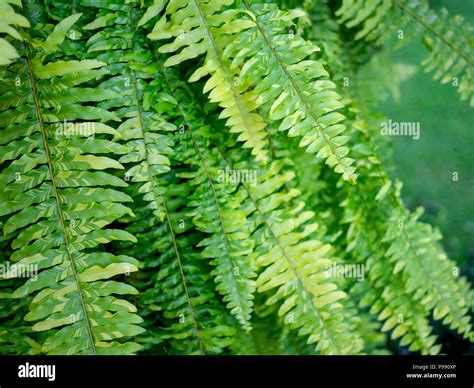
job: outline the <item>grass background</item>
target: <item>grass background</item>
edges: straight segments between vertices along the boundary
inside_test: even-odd
[[[404,182],[403,197],[410,210],[422,205],[426,211],[421,219],[439,227],[444,237],[442,242],[450,257],[460,263],[462,272],[474,282],[474,249],[473,245],[474,223],[474,109],[470,107],[468,101],[460,101],[456,88],[450,84],[443,85],[432,79],[432,73],[425,73],[420,65],[418,72],[400,86],[401,97],[398,102],[391,97],[381,104],[380,111],[394,121],[420,122],[422,136],[417,141],[409,137],[393,137],[393,157],[396,168],[392,175]],[[412,41],[399,50],[392,51],[391,57],[397,61],[417,65],[428,55],[420,38]],[[443,5],[452,15],[457,14],[463,15],[466,21],[474,26],[474,0],[437,0],[431,2],[433,8],[438,11]],[[458,182],[453,181],[453,172],[458,172]]]
[[[419,122],[421,127],[421,138],[415,141],[409,136],[390,137],[393,143],[393,159],[395,168],[390,174],[404,183],[402,194],[404,201],[412,211],[419,206],[424,207],[425,212],[421,219],[439,228],[443,235],[442,243],[448,255],[460,265],[461,271],[474,285],[474,108],[470,107],[468,101],[460,101],[456,88],[450,84],[443,85],[432,79],[433,73],[425,73],[420,65],[427,53],[420,36],[398,50],[394,50],[395,41],[387,45],[392,60],[418,66],[418,72],[400,85],[400,97],[398,101],[391,96],[379,105],[379,109],[386,117],[398,122]],[[443,353],[454,354],[474,354],[474,346],[436,321],[431,321],[443,346]],[[437,12],[444,6],[451,15],[459,14],[463,16],[467,22],[474,26],[474,0],[431,0],[431,5]],[[407,349],[392,344],[400,355],[408,353]],[[453,172],[458,172],[458,181],[453,181]]]

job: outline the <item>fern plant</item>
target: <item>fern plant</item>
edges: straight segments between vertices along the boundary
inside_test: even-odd
[[[325,0],[273,2],[253,0],[133,0],[113,1],[1,0],[0,87],[1,245],[6,255],[2,260],[0,303],[1,307],[0,352],[25,354],[387,354],[389,337],[413,352],[436,354],[443,351],[432,321],[440,320],[461,337],[472,339],[472,288],[440,246],[439,230],[419,221],[421,210],[410,212],[401,199],[401,183],[390,180],[388,143],[378,132],[377,98],[387,90],[398,91],[398,83],[414,71],[408,64],[398,64],[396,81],[367,76],[362,66],[372,55],[374,71],[390,63],[380,46],[391,34],[381,27],[381,20],[394,20],[422,31],[430,53],[424,67],[444,83],[458,77],[461,99],[472,99],[472,27],[444,11],[437,16],[424,2],[385,0],[369,2],[344,0],[340,8]],[[349,266],[362,270],[359,280],[340,271]]]

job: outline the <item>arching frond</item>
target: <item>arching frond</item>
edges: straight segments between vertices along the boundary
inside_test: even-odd
[[[249,21],[236,17],[240,10],[232,9],[224,9],[234,1],[232,0],[207,1],[199,0],[186,1],[182,0],[173,0],[167,5],[164,13],[148,36],[153,40],[173,39],[172,43],[164,44],[159,48],[159,52],[174,54],[165,61],[164,66],[173,66],[190,59],[205,55],[204,64],[193,73],[189,81],[194,82],[204,77],[210,76],[204,87],[203,93],[209,93],[209,100],[218,104],[222,109],[219,117],[227,119],[226,124],[232,133],[240,133],[239,140],[244,142],[244,147],[249,148],[259,161],[266,162],[266,157],[265,122],[256,110],[260,104],[257,95],[238,82],[238,73],[232,70],[223,57],[223,53],[226,43],[232,36],[249,27]],[[153,8],[153,13],[157,12],[157,8]]]
[[[472,339],[473,291],[465,272],[442,251],[439,230],[421,221],[421,211],[410,212],[402,200],[401,184],[391,179],[390,137],[381,135],[378,106],[389,90],[396,98],[399,84],[414,71],[412,67],[392,62],[388,38],[410,38],[421,31],[430,53],[423,66],[443,82],[457,85],[462,98],[472,98],[472,28],[458,17],[434,13],[424,1],[406,0],[342,1],[316,0],[282,0],[275,3],[258,0],[86,0],[67,2],[56,0],[0,0],[0,228],[0,250],[0,354],[164,354],[168,355],[264,354],[281,355],[386,354],[393,351],[437,354],[444,351],[444,329],[456,332],[458,340]]]
[[[163,118],[153,107],[163,101],[167,96],[155,94],[160,82],[159,66],[141,31],[137,31],[140,9],[132,4],[119,7],[111,5],[100,8],[99,18],[86,25],[83,29],[96,31],[88,40],[88,52],[109,64],[110,73],[100,87],[116,92],[116,98],[103,103],[104,108],[117,110],[117,114],[123,120],[117,128],[116,140],[126,143],[130,151],[118,160],[128,166],[124,179],[129,182],[141,182],[139,191],[157,217],[162,221],[165,216],[162,200],[164,188],[158,186],[157,176],[169,171],[169,156],[173,154],[173,144],[171,132],[177,128]],[[90,4],[97,7],[101,4]],[[112,46],[118,48],[111,51]]]
[[[227,306],[246,330],[251,330],[250,319],[252,309],[252,301],[255,288],[255,269],[250,255],[253,251],[254,243],[250,235],[251,231],[245,212],[242,208],[242,200],[236,196],[239,180],[233,175],[238,174],[253,174],[248,171],[230,171],[219,159],[219,155],[217,149],[210,149],[206,141],[199,138],[199,134],[194,132],[196,121],[191,123],[188,115],[184,116],[184,124],[189,134],[195,152],[187,162],[196,166],[196,171],[184,174],[195,188],[189,206],[194,208],[189,214],[197,229],[210,236],[201,241],[198,246],[206,247],[202,253],[203,257],[210,259],[215,268],[211,273],[218,285],[216,290],[223,295],[223,299]]]
[[[329,75],[320,63],[310,58],[312,53],[319,51],[318,47],[291,32],[292,19],[299,16],[299,12],[284,13],[271,4],[259,4],[251,5],[244,0],[245,10],[249,12],[255,24],[253,28],[243,31],[226,49],[226,55],[231,58],[233,67],[241,67],[240,79],[247,83],[254,84],[255,91],[264,102],[264,108],[267,116],[272,120],[278,121],[280,131],[288,131],[289,136],[303,137],[299,145],[307,147],[307,151],[322,159],[337,172],[342,174],[345,180],[356,181],[355,169],[352,165],[354,160],[348,157],[349,148],[345,146],[349,138],[342,134],[346,128],[340,122],[345,118],[336,110],[342,107],[339,95],[333,91],[335,85],[325,77]]]
[[[332,263],[330,254],[331,246],[310,238],[318,225],[310,222],[314,214],[303,210],[304,204],[296,200],[299,193],[296,189],[285,192],[278,192],[281,187],[295,175],[290,172],[282,173],[282,162],[273,162],[263,171],[259,171],[256,187],[244,183],[241,195],[247,198],[248,216],[255,229],[253,234],[258,243],[254,251],[255,261],[260,270],[256,285],[258,292],[274,292],[266,303],[271,304],[279,303],[278,314],[290,328],[297,330],[300,335],[307,336],[309,343],[316,343],[316,350],[324,354],[345,354],[357,352],[362,348],[362,342],[352,330],[351,326],[344,318],[339,300],[345,297],[345,293],[339,290],[335,284],[330,282],[327,269]]]
[[[357,29],[356,39],[376,40],[379,44],[388,38],[408,39],[412,35],[416,35],[410,29],[423,32],[423,40],[430,53],[422,63],[427,72],[434,72],[433,78],[444,84],[450,83],[457,88],[462,100],[468,99],[471,106],[474,106],[474,39],[473,28],[458,15],[452,16],[444,9],[438,14],[431,9],[426,1],[412,0],[379,0],[367,2],[352,0],[344,0],[341,7],[337,12],[340,17],[340,23],[344,23],[347,27]]]
[[[209,282],[208,264],[193,262],[201,255],[191,249],[199,235],[181,235],[180,221],[175,219],[175,211],[181,214],[184,210],[174,208],[184,199],[177,195],[174,185],[164,177],[170,170],[174,132],[178,127],[177,119],[181,114],[164,75],[160,70],[162,66],[145,40],[143,32],[138,30],[139,18],[148,15],[134,3],[118,8],[112,5],[100,7],[100,18],[84,27],[97,32],[89,39],[89,52],[107,60],[111,65],[111,74],[101,87],[116,91],[122,96],[105,103],[108,109],[115,108],[124,121],[117,129],[116,141],[124,142],[131,150],[119,160],[128,167],[125,177],[135,188],[131,193],[136,202],[134,206],[140,217],[139,225],[130,225],[129,230],[136,231],[140,244],[129,248],[143,260],[143,273],[134,284],[144,293],[139,299],[139,306],[143,315],[156,325],[148,325],[146,334],[140,337],[147,351],[153,352],[160,351],[183,354],[197,354],[220,353],[232,340],[233,328],[213,321],[222,307],[214,295],[214,289]],[[120,47],[119,51],[109,52],[110,46]],[[141,244],[151,244],[149,248],[143,249]],[[117,34],[116,26],[125,27]],[[124,105],[123,95],[130,97]]]
[[[123,340],[144,331],[137,325],[143,320],[135,314],[136,308],[130,302],[113,296],[137,293],[133,287],[110,278],[136,271],[138,262],[131,257],[109,253],[99,246],[115,240],[137,241],[126,231],[104,228],[125,213],[132,214],[130,209],[122,204],[132,199],[116,190],[127,184],[109,172],[124,167],[112,158],[100,155],[110,153],[111,149],[106,146],[108,135],[117,133],[102,122],[118,119],[115,115],[104,109],[84,104],[104,100],[112,96],[112,92],[96,89],[92,95],[83,84],[89,79],[100,76],[103,63],[94,60],[74,61],[66,60],[44,61],[42,53],[34,47],[53,53],[64,38],[67,30],[80,15],[74,15],[59,23],[45,41],[31,40],[32,44],[26,44],[18,64],[2,71],[2,110],[0,114],[2,171],[0,178],[5,189],[1,195],[0,214],[7,217],[3,227],[4,234],[13,236],[11,261],[16,268],[35,268],[40,271],[15,290],[13,296],[17,298],[34,295],[25,320],[34,322],[33,331],[49,331],[41,351],[53,354],[109,354],[132,353],[140,348],[136,343]],[[128,149],[118,146],[111,152],[126,153]]]

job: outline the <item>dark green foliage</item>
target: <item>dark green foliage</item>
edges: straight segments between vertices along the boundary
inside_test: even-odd
[[[471,335],[472,289],[441,249],[438,230],[419,221],[420,212],[409,213],[400,198],[400,184],[389,179],[387,141],[378,134],[379,114],[372,109],[381,93],[398,90],[398,83],[412,73],[406,65],[392,66],[397,76],[389,83],[381,72],[372,81],[359,67],[380,49],[384,36],[376,26],[382,17],[419,18],[427,29],[426,42],[433,51],[426,64],[443,81],[461,74],[460,97],[470,99],[472,63],[452,45],[439,46],[453,33],[461,34],[470,48],[469,27],[444,13],[435,19],[427,7],[415,8],[403,1],[345,2],[339,11],[329,1],[279,2],[218,0],[76,1],[67,4],[56,0],[29,2],[0,0],[0,10],[6,19],[1,39],[0,160],[2,247],[7,254],[1,264],[16,265],[1,277],[0,353],[43,354],[387,354],[387,334],[411,350],[430,355],[442,351],[429,319],[440,320],[465,338]],[[13,272],[25,265],[40,272],[26,281]],[[391,61],[377,53],[374,73]],[[337,270],[342,267],[361,269],[358,276]],[[442,49],[449,59],[444,65],[436,53]]]

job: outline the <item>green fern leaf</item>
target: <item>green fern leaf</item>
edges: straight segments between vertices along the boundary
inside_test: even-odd
[[[8,218],[3,227],[3,233],[17,235],[11,245],[16,249],[10,258],[15,267],[37,268],[40,272],[14,291],[13,297],[33,296],[25,321],[36,321],[32,330],[48,332],[41,351],[51,354],[115,354],[136,352],[140,348],[135,342],[123,342],[124,338],[133,337],[144,330],[138,324],[143,320],[135,314],[137,308],[124,299],[115,298],[114,294],[133,294],[137,291],[132,287],[116,288],[110,278],[136,271],[138,262],[130,257],[113,255],[94,248],[115,240],[137,241],[134,237],[125,231],[103,228],[131,210],[116,199],[112,188],[126,186],[124,182],[107,172],[124,168],[112,158],[96,155],[105,152],[90,136],[113,132],[110,127],[99,124],[97,133],[84,133],[82,123],[74,120],[113,119],[117,117],[102,109],[80,104],[94,99],[80,98],[70,102],[66,109],[62,105],[62,98],[67,96],[62,80],[73,81],[76,86],[82,84],[77,79],[85,70],[93,77],[99,75],[102,64],[96,61],[45,61],[41,51],[34,51],[26,45],[23,64],[3,71],[2,96],[30,94],[31,98],[24,99],[18,107],[7,103],[0,114],[1,131],[17,142],[26,152],[22,155],[11,153],[7,143],[0,150],[3,159],[12,161],[2,168],[1,179],[6,186],[2,196],[2,211]],[[63,21],[44,42],[36,42],[33,47],[42,47],[48,51],[56,50],[62,34],[78,17],[74,16]],[[85,192],[108,194],[109,201],[98,203],[79,196]],[[98,98],[108,98],[107,93],[99,93]],[[21,80],[19,85],[13,81],[18,76]]]
[[[335,85],[325,78],[329,75],[320,63],[309,58],[312,53],[319,51],[318,47],[292,33],[288,33],[294,26],[291,20],[301,15],[297,12],[284,13],[271,4],[251,5],[244,0],[245,7],[255,21],[255,26],[242,32],[233,42],[227,46],[225,54],[231,58],[233,67],[241,67],[240,79],[247,83],[255,85],[255,91],[265,103],[265,111],[270,119],[279,122],[279,131],[288,131],[289,136],[302,136],[300,146],[307,147],[307,151],[322,159],[346,180],[354,182],[356,178],[355,169],[352,165],[355,161],[348,157],[349,148],[345,145],[350,137],[342,135],[346,127],[341,123],[345,116],[335,111],[343,106],[337,93],[333,91]]]
[[[165,61],[164,66],[174,66],[182,62],[206,54],[204,65],[198,68],[188,80],[193,83],[206,76],[210,77],[205,84],[203,92],[208,93],[210,101],[218,104],[222,109],[220,118],[227,119],[226,123],[232,133],[240,133],[239,140],[244,142],[244,147],[249,148],[259,161],[266,162],[267,156],[265,134],[263,130],[266,125],[263,119],[256,111],[259,105],[258,96],[247,90],[247,86],[238,83],[238,74],[230,68],[223,56],[223,52],[226,42],[225,36],[232,36],[251,26],[249,21],[237,17],[239,10],[223,10],[223,8],[233,3],[233,0],[206,1],[194,0],[190,2],[182,0],[172,0],[167,6],[163,15],[155,25],[148,37],[153,40],[174,39],[172,43],[162,45],[158,51],[162,53],[175,53]]]

